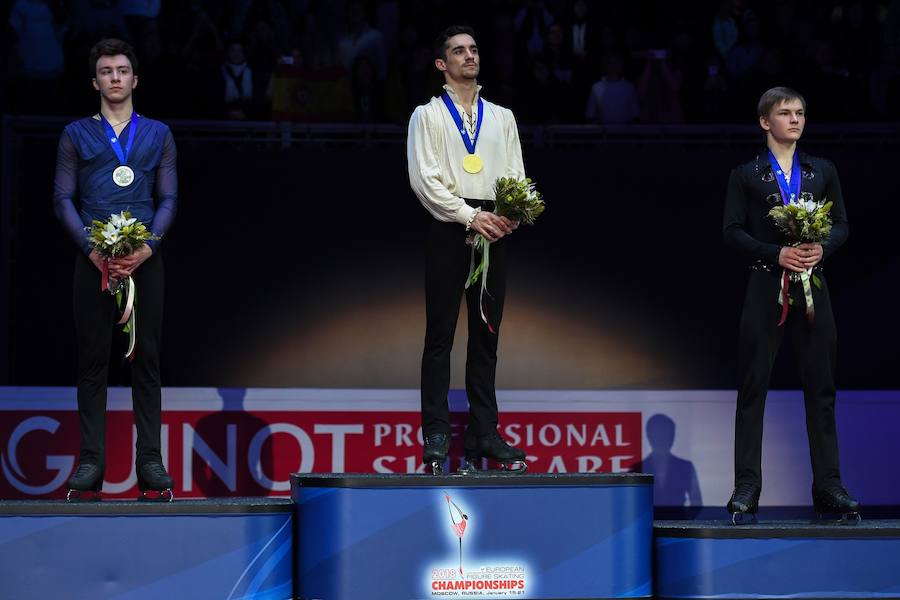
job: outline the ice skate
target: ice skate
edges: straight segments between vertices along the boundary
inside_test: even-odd
[[[450,440],[450,435],[445,433],[437,432],[424,436],[423,459],[423,463],[429,465],[434,475],[441,475],[445,474],[444,466],[449,452]]]
[[[751,523],[757,523],[756,514],[759,506],[760,488],[752,483],[742,482],[737,484],[733,493],[726,507],[728,511],[732,516],[732,522],[734,525]]]
[[[97,501],[101,500],[101,491],[103,480],[104,471],[99,465],[88,463],[81,463],[66,483],[68,489],[66,497],[66,502],[74,502]]]
[[[820,520],[832,520],[840,523],[855,524],[862,520],[859,511],[860,505],[841,485],[835,485],[828,488],[819,490],[813,489],[813,504],[816,512]]]
[[[528,469],[525,460],[525,453],[521,450],[512,446],[505,442],[498,432],[495,431],[484,436],[478,437],[467,435],[464,440],[465,456],[465,465],[458,470],[460,474],[499,473],[518,474],[523,473]],[[483,469],[483,458],[495,461],[501,465],[501,469]]]
[[[160,462],[147,462],[137,467],[137,476],[140,493],[138,500],[143,501],[149,501],[172,502],[174,498],[173,491],[174,481]]]

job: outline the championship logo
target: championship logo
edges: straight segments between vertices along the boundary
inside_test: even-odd
[[[468,520],[468,516],[462,511],[446,492],[444,492],[444,497],[447,503],[447,507],[450,515],[450,520],[452,528],[459,540],[459,571],[461,576],[463,575],[462,550],[463,537],[465,533]]]
[[[467,532],[477,529],[477,520],[471,518],[471,511],[466,507],[464,502],[444,491],[441,502],[446,511],[444,519],[443,535],[452,545],[454,555],[452,561],[430,568],[430,576],[427,582],[431,597],[468,598],[474,597],[491,598],[510,598],[522,596],[526,593],[526,568],[521,562],[485,554],[472,546],[470,535],[469,543],[464,546]]]

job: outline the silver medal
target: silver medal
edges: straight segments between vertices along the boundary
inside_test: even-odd
[[[112,177],[115,184],[120,187],[126,187],[132,184],[135,178],[134,172],[128,165],[121,165],[114,170]]]

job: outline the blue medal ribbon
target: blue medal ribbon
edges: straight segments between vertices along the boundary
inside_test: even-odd
[[[123,150],[118,136],[115,132],[113,128],[101,113],[100,118],[103,123],[111,146],[113,150],[118,158],[121,165],[125,165],[131,148],[136,135],[137,128],[140,116],[133,112],[130,121],[131,127],[125,149]]]
[[[772,151],[768,149],[768,155],[782,198],[784,204],[786,205],[793,201],[799,202],[802,176],[801,169],[799,163],[798,152],[795,148],[791,170],[792,176],[792,181],[788,183],[784,173]]]
[[[470,154],[474,154],[479,136],[484,114],[483,107],[483,103],[480,94],[478,100],[478,112],[475,136],[473,140],[470,140],[461,117],[447,91],[445,90],[441,97],[450,113],[467,149]]]

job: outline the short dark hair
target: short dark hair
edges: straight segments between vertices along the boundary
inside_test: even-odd
[[[470,36],[474,39],[475,35],[474,29],[465,25],[455,25],[446,28],[439,34],[434,43],[435,58],[439,59],[446,60],[447,43],[450,38],[460,34],[466,34]]]
[[[134,74],[138,74],[138,61],[133,47],[126,42],[115,38],[107,38],[100,41],[91,48],[89,59],[90,74],[92,78],[96,76],[96,66],[99,59],[103,56],[108,56],[125,55],[129,60]]]
[[[785,102],[793,100],[800,100],[804,110],[806,109],[806,102],[802,95],[794,89],[782,86],[772,88],[763,93],[758,102],[758,117],[768,117],[772,110],[777,106]]]

